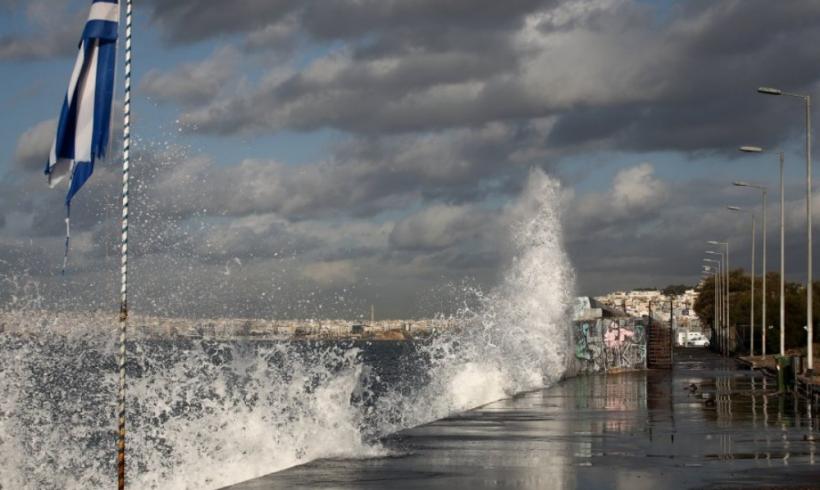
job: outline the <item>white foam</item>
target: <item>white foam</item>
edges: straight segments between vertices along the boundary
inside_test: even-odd
[[[538,170],[532,171],[522,196],[503,213],[511,228],[511,260],[500,286],[486,294],[468,288],[461,292],[480,307],[462,309],[454,320],[458,326],[417,347],[420,355],[430,360],[424,383],[408,379],[378,396],[374,405],[355,402],[368,396],[373,376],[357,350],[334,347],[308,353],[298,352],[296,344],[281,344],[255,349],[222,346],[215,350],[200,346],[161,353],[139,346],[135,360],[144,374],[129,381],[129,473],[134,488],[197,489],[218,488],[322,457],[372,457],[386,452],[373,438],[430,421],[520,392],[548,385],[564,375],[569,349],[568,313],[573,295],[573,274],[564,250],[559,217],[560,187]],[[113,325],[67,323],[58,316],[33,317],[19,301],[12,309],[18,320],[40,333],[24,340],[0,335],[0,484],[4,488],[52,488],[79,489],[111,487],[114,476],[113,432],[115,387]],[[88,357],[93,352],[108,352],[107,361]],[[72,383],[61,382],[60,374],[74,376]],[[104,328],[113,334],[102,339],[98,332]],[[32,305],[40,302],[30,292]]]

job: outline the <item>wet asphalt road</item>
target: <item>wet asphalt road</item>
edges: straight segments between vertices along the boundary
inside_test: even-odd
[[[688,488],[820,488],[820,423],[806,402],[792,394],[778,395],[775,382],[758,373],[736,369],[735,363],[699,348],[676,350],[675,370],[583,376],[570,379],[548,389],[532,392],[397,434],[384,442],[396,455],[376,459],[320,460],[231,487],[235,490],[293,489],[484,489],[616,488],[631,489]]]

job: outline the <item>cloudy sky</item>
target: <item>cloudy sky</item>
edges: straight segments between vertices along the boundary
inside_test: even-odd
[[[725,0],[315,0],[138,0],[136,6],[134,41],[134,164],[132,247],[134,309],[167,313],[296,316],[357,316],[374,303],[380,316],[424,315],[441,310],[464,284],[492,287],[504,268],[510,204],[519,195],[531,168],[539,168],[560,181],[566,246],[577,273],[578,293],[595,294],[612,289],[696,282],[706,239],[729,239],[734,263],[749,267],[749,219],[723,210],[727,204],[753,206],[760,195],[731,186],[732,179],[745,179],[771,185],[770,231],[777,225],[776,155],[748,156],[735,151],[739,144],[753,144],[786,151],[787,271],[795,280],[803,279],[805,198],[801,107],[796,99],[756,95],[755,87],[766,84],[801,93],[820,93],[820,3],[815,1]],[[2,300],[109,307],[116,302],[118,161],[102,162],[72,205],[72,255],[68,273],[61,277],[64,190],[48,190],[42,172],[88,6],[88,1],[0,0],[0,273],[3,277]],[[776,233],[769,233],[769,265],[777,259]]]

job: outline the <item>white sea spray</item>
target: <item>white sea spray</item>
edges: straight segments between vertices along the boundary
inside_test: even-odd
[[[381,381],[357,347],[342,343],[273,342],[264,344],[247,341],[225,342],[203,339],[172,343],[136,338],[130,345],[128,408],[129,479],[133,488],[160,489],[217,488],[319,458],[332,457],[372,457],[386,454],[379,437],[521,392],[547,386],[565,374],[570,347],[568,313],[574,286],[573,272],[563,248],[560,220],[560,185],[540,171],[534,169],[520,198],[502,211],[509,228],[510,262],[499,285],[489,293],[467,287],[459,294],[468,299],[453,317],[453,327],[415,345],[414,355],[424,372],[410,372],[387,387],[375,388]],[[115,477],[114,442],[116,323],[106,314],[73,315],[45,313],[35,287],[26,282],[3,314],[5,331],[0,338],[0,483],[3,489],[49,488],[76,489],[110,488]]]

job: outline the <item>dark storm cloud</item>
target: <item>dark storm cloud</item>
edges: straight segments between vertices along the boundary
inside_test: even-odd
[[[761,85],[775,85],[795,91],[810,91],[820,78],[816,67],[820,61],[820,53],[811,47],[820,43],[820,5],[813,2],[786,2],[773,9],[771,3],[763,1],[699,2],[684,3],[672,11],[675,16],[662,40],[665,59],[646,67],[664,75],[663,90],[658,97],[644,103],[601,113],[620,147],[640,150],[678,148],[686,150],[709,148],[719,149],[747,137],[769,144],[782,139],[798,120],[784,102],[755,94],[755,88]],[[569,121],[578,116],[574,114],[566,116]]]
[[[515,26],[523,15],[539,6],[556,3],[554,1],[532,0],[512,0],[501,3],[490,0],[383,0],[333,0],[325,1],[321,0],[308,3],[304,17],[304,23],[308,32],[319,38],[346,39],[360,37],[362,33],[412,30],[419,27],[438,31],[468,26],[475,29],[495,30],[501,28]]]
[[[317,39],[357,39],[369,33],[411,29],[421,27],[449,28],[453,26],[468,25],[477,28],[495,29],[514,22],[536,6],[556,2],[539,0],[512,0],[501,3],[490,0],[365,0],[309,0],[305,1],[283,0],[240,0],[232,2],[230,8],[226,8],[225,3],[218,0],[180,0],[173,2],[153,0],[152,17],[162,27],[167,38],[179,42],[191,42],[225,34],[244,33],[275,24],[287,16],[298,16],[306,33]]]
[[[222,35],[246,32],[278,21],[302,2],[294,0],[234,0],[229,3],[219,0],[183,0],[177,1],[153,0],[151,14],[154,21],[159,25],[167,39],[177,42],[191,42]]]
[[[212,105],[186,115],[185,120],[203,131],[222,133],[241,131],[255,132],[288,127],[307,129],[326,126],[354,125],[347,129],[371,132],[398,130],[421,130],[462,125],[464,111],[475,105],[478,86],[459,88],[458,84],[484,80],[515,69],[519,60],[512,49],[510,36],[521,26],[524,15],[537,5],[551,2],[518,1],[505,3],[456,1],[366,2],[339,1],[308,3],[298,14],[302,34],[317,40],[336,39],[353,40],[349,49],[315,63],[312,69],[296,74],[280,83],[264,83],[251,92],[215,101]],[[461,92],[462,108],[455,111],[447,104],[439,107],[437,100],[445,101]],[[428,92],[444,85],[453,85],[437,94]],[[439,124],[430,124],[433,119],[439,119]]]
[[[692,151],[725,147],[727,141],[748,138],[767,143],[781,140],[797,121],[783,104],[755,95],[754,87],[766,83],[806,91],[818,81],[820,30],[820,5],[810,2],[788,2],[774,9],[764,0],[712,2],[691,2],[673,8],[662,21],[649,6],[628,2],[575,1],[556,5],[551,2],[491,2],[484,8],[475,8],[474,2],[322,2],[284,11],[301,23],[301,34],[316,39],[343,39],[353,41],[315,61],[304,70],[263,83],[249,91],[220,98],[205,107],[185,112],[182,118],[198,131],[217,134],[260,133],[285,129],[307,130],[330,128],[367,135],[426,131],[552,116],[558,121],[547,143],[554,148],[582,148],[589,144],[637,150],[674,149]],[[224,26],[244,25],[228,17]],[[188,28],[197,29],[195,19]]]

